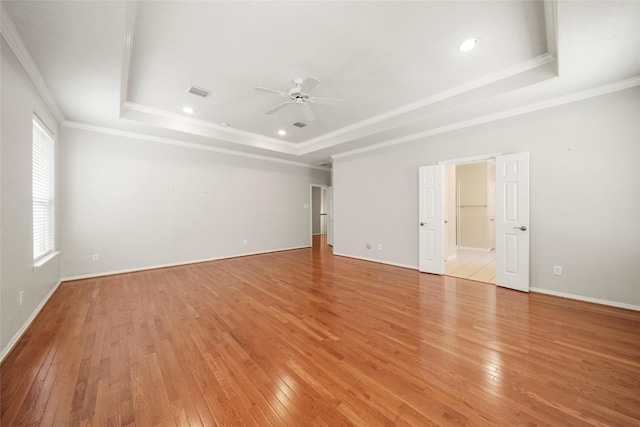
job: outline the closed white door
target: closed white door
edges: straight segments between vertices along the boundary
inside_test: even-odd
[[[444,274],[444,176],[445,168],[441,165],[425,166],[419,168],[419,271],[436,274]]]
[[[529,293],[529,153],[519,153],[514,155],[496,156],[496,285]]]

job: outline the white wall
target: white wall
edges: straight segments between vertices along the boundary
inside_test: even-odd
[[[1,176],[0,209],[0,325],[0,355],[4,356],[10,346],[60,279],[60,256],[55,257],[35,272],[33,266],[32,189],[32,122],[34,112],[54,134],[58,136],[58,126],[24,70],[2,37],[0,78],[1,107],[0,172]],[[20,290],[24,292],[24,301],[21,307],[19,303]]]
[[[188,148],[77,129],[62,127],[60,156],[61,172],[61,240],[64,253],[64,276],[69,277],[121,271],[262,252],[309,246],[311,241],[309,205],[310,184],[329,185],[329,172],[300,166]],[[92,262],[92,254],[99,255],[99,261]]]
[[[371,152],[336,158],[333,165],[335,220],[334,252],[418,268],[418,204],[417,173],[419,166],[435,164],[439,161],[499,152],[530,152],[531,180],[531,287],[555,292],[640,307],[640,87],[630,89],[594,98]],[[364,248],[367,242],[383,243],[383,251]],[[553,276],[553,265],[563,265],[563,276]]]

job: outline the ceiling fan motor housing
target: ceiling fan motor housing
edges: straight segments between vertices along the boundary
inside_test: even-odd
[[[276,94],[289,99],[279,104],[264,113],[268,115],[272,114],[284,108],[289,105],[295,104],[300,106],[302,112],[308,122],[315,120],[316,118],[309,105],[313,103],[327,103],[340,100],[330,98],[314,97],[309,95],[320,82],[317,78],[309,76],[305,79],[298,77],[293,80],[295,86],[286,92],[279,90],[261,87],[256,87],[255,89]]]
[[[309,100],[309,95],[305,94],[300,91],[300,87],[296,87],[291,89],[288,93],[291,98],[294,102],[300,103],[305,102]]]

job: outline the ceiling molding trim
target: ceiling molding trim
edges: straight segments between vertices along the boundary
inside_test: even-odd
[[[127,101],[121,105],[120,117],[132,120],[180,131],[223,140],[240,144],[284,153],[289,154],[298,155],[298,147],[294,143],[260,135],[234,128],[224,127],[211,122],[161,110]],[[146,122],[145,120],[138,117],[128,117],[127,111],[149,116],[155,120]],[[172,124],[180,124],[179,128],[169,125]]]
[[[558,53],[557,44],[557,0],[543,0],[544,13],[545,17],[545,24],[547,47],[547,52],[553,56],[557,58],[557,51]]]
[[[133,39],[135,31],[135,26],[137,10],[137,2],[128,2],[127,5],[125,29],[123,40],[123,47],[121,69],[121,83],[120,100],[121,104],[127,101],[128,93],[128,87],[133,43]]]
[[[433,96],[406,105],[401,107],[361,121],[298,144],[299,148],[304,148],[308,146],[320,143],[345,133],[378,123],[383,121],[418,109],[473,90],[542,66],[555,60],[555,57],[548,53],[546,53],[532,59],[488,76],[437,94]]]
[[[1,19],[0,29],[3,37],[20,62],[41,97],[48,108],[59,124],[63,123],[65,119],[64,115],[38,69],[34,61],[26,47],[3,5],[0,11],[0,21]]]
[[[299,162],[267,156],[208,146],[201,144],[182,141],[168,138],[153,136],[135,132],[121,130],[99,126],[77,122],[66,120],[60,125],[66,128],[82,130],[104,134],[115,136],[135,139],[139,140],[159,143],[197,150],[208,151],[223,154],[254,159],[320,170],[329,171],[330,169],[325,167]]]
[[[508,110],[435,128],[365,147],[333,155],[331,159],[338,159],[355,155],[425,138],[445,133],[462,129],[542,110],[591,98],[631,88],[636,86],[640,86],[640,76],[636,76],[628,79],[577,92],[570,94]]]

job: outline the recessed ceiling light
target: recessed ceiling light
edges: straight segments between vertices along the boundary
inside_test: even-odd
[[[225,122],[222,122],[220,125],[223,127],[230,127],[230,124]]]
[[[282,136],[286,135],[287,132],[284,130],[280,130],[276,133],[278,133],[278,135]]]
[[[186,106],[182,108],[182,111],[187,114],[191,114],[195,113],[195,111],[192,107]]]
[[[458,50],[461,52],[467,52],[473,49],[477,46],[479,40],[475,39],[467,39],[458,46]]]

